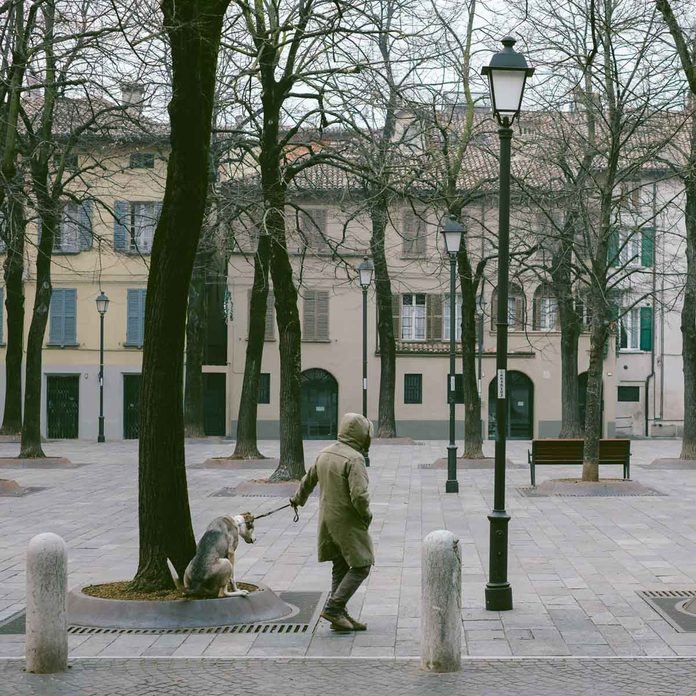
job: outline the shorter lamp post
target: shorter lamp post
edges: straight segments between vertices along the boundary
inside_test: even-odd
[[[102,443],[105,442],[104,429],[103,393],[104,387],[104,316],[108,308],[109,302],[109,298],[102,290],[96,299],[97,310],[100,316],[100,356],[99,379],[99,406],[98,429],[98,442]]]
[[[455,377],[456,371],[455,363],[456,355],[456,299],[455,294],[456,262],[464,229],[454,215],[450,215],[441,231],[444,238],[445,246],[449,258],[450,268],[449,332],[450,336],[448,387],[447,391],[449,408],[449,443],[447,447],[447,462],[448,476],[445,489],[446,493],[458,493],[459,489],[457,478],[457,447],[455,441],[455,413],[456,381]]]
[[[499,125],[500,153],[498,259],[496,342],[496,428],[494,474],[494,507],[488,517],[490,525],[489,564],[489,580],[485,588],[486,609],[497,611],[512,609],[512,589],[507,578],[508,552],[508,526],[510,518],[505,509],[505,487],[507,404],[506,375],[507,370],[508,328],[509,223],[510,213],[510,176],[512,125],[520,110],[526,79],[533,74],[534,68],[529,67],[523,55],[514,51],[515,40],[509,36],[501,40],[504,48],[493,56],[489,64],[481,70],[489,81],[493,110]]]
[[[364,257],[364,259],[358,267],[359,280],[362,290],[362,315],[363,321],[362,350],[362,412],[363,416],[367,417],[367,394],[368,384],[367,369],[368,365],[367,356],[367,294],[372,281],[374,270],[374,266],[372,262],[368,257]],[[370,464],[369,459],[369,455],[365,452],[365,462],[368,468]]]

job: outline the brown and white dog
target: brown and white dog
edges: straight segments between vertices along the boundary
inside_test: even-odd
[[[234,577],[235,554],[240,537],[248,543],[254,543],[254,516],[247,512],[240,515],[216,517],[209,525],[198,543],[196,553],[188,565],[184,574],[183,585],[184,594],[191,596],[208,597],[221,597],[246,596],[248,591],[237,588]]]

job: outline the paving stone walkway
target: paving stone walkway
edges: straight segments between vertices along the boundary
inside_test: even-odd
[[[484,610],[484,592],[488,567],[488,515],[492,504],[493,477],[490,469],[459,470],[460,494],[444,494],[446,471],[419,468],[444,456],[447,443],[427,440],[421,444],[376,445],[371,452],[370,477],[377,565],[349,609],[370,625],[367,633],[335,635],[322,620],[314,631],[297,635],[203,634],[163,635],[70,635],[70,657],[314,657],[395,658],[419,655],[421,541],[432,529],[447,528],[460,537],[463,563],[462,601],[465,655],[482,657],[553,656],[696,656],[696,633],[678,633],[636,593],[642,590],[696,590],[696,469],[649,469],[652,460],[678,457],[678,441],[633,441],[632,477],[665,495],[646,497],[525,497],[518,490],[529,485],[525,442],[510,442],[507,457],[521,467],[508,470],[507,507],[510,514],[509,578],[513,589],[514,611],[497,613]],[[20,498],[0,498],[0,622],[24,608],[26,545],[33,535],[50,530],[64,537],[69,548],[69,586],[131,578],[136,570],[138,550],[137,511],[137,442],[94,443],[61,441],[45,443],[46,455],[63,456],[84,466],[70,469],[3,469],[3,476],[42,490]],[[264,583],[277,591],[325,591],[329,584],[330,567],[316,562],[316,496],[303,509],[296,525],[289,510],[258,521],[256,545],[239,547],[237,579]],[[286,502],[279,498],[213,496],[220,490],[269,475],[270,470],[192,468],[207,459],[231,454],[233,442],[201,440],[187,443],[188,480],[194,529],[199,535],[215,515],[248,511],[260,514]],[[0,656],[22,657],[24,648],[22,635],[0,635]],[[538,479],[577,477],[577,466],[540,469]],[[0,442],[0,457],[17,456],[18,444]],[[311,461],[325,442],[306,442],[306,460]],[[278,456],[278,442],[261,442],[261,450],[270,457]],[[492,443],[486,443],[486,455],[492,455]]]
[[[305,696],[363,696],[366,692],[383,696],[451,696],[456,693],[471,696],[577,696],[597,695],[626,696],[689,696],[696,693],[696,661],[691,659],[536,659],[464,660],[461,672],[443,675],[423,673],[414,660],[312,660],[248,659],[226,660],[75,660],[68,672],[56,675],[35,675],[24,673],[19,662],[0,661],[0,692],[20,696],[145,696],[166,694],[170,696],[201,694],[208,696],[258,696],[269,694]]]

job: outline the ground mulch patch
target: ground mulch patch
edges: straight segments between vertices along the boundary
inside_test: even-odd
[[[84,465],[79,463],[74,463],[64,457],[49,457],[31,458],[9,457],[0,457],[0,468],[39,469],[64,469],[77,468]]]
[[[243,459],[228,457],[216,457],[207,459],[201,463],[192,465],[190,468],[195,469],[217,469],[232,470],[277,468],[279,461],[277,458],[268,457],[252,459]]]
[[[211,599],[207,597],[192,597],[184,595],[183,592],[177,589],[154,591],[142,591],[132,589],[130,581],[120,581],[116,582],[86,586],[81,590],[83,594],[90,596],[104,599],[125,600],[154,601],[170,601],[188,599]],[[257,586],[246,583],[237,583],[238,588],[253,592],[258,590]]]

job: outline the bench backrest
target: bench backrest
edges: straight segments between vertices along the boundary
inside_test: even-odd
[[[539,464],[560,462],[569,463],[582,463],[583,455],[584,439],[544,439],[532,441],[532,455],[534,462]],[[601,439],[599,450],[599,462],[606,464],[622,464],[628,461],[630,456],[630,439]]]

